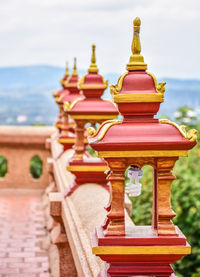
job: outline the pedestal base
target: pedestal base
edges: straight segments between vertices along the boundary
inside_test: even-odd
[[[63,122],[60,120],[58,120],[54,125],[58,130],[60,134],[62,130],[62,128]]]
[[[102,186],[106,188],[107,189],[109,189],[109,186],[107,185],[106,176],[104,172],[108,169],[106,162],[99,160],[101,161],[93,161],[92,162],[93,158],[91,158],[91,161],[77,160],[72,160],[67,167],[67,170],[74,174],[76,178],[75,177],[75,182],[66,193],[66,196],[69,196],[74,191],[81,185],[87,183],[94,183]],[[88,160],[90,160],[89,157]]]
[[[108,270],[101,271],[98,275],[97,277],[109,277],[114,276],[118,277],[116,276],[124,277],[128,275],[120,275],[120,270],[118,267],[118,275],[113,275],[112,273],[112,275],[108,273]],[[166,275],[166,274],[162,272],[163,273],[159,273],[162,275],[156,275],[156,276],[151,274],[151,277],[165,277],[167,276],[170,277],[168,276],[173,277],[178,277],[173,273],[169,275]],[[146,277],[150,275],[143,275],[139,274],[141,275],[132,275],[130,276],[142,277]],[[109,264],[108,267],[109,269]]]
[[[121,276],[119,277],[138,276],[147,276],[172,277],[174,272],[170,264],[179,260],[184,256],[190,254],[190,247],[181,231],[176,227],[178,237],[162,236],[157,236],[156,231],[150,226],[133,226],[126,232],[126,236],[105,237],[102,228],[96,228],[96,232],[91,235],[92,243],[92,250],[95,255],[99,256],[102,260],[106,262],[108,266],[106,271],[100,273],[99,277],[107,276],[114,277]]]
[[[71,149],[72,147],[75,143],[75,136],[60,136],[57,141],[61,144],[63,145],[64,149],[64,151]]]

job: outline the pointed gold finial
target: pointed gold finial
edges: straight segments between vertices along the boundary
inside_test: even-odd
[[[68,64],[68,60],[66,63],[66,67],[65,76],[69,76],[69,71]]]
[[[98,68],[96,64],[96,60],[95,49],[96,47],[94,43],[92,46],[92,51],[91,62],[90,66],[88,70],[89,74],[90,72],[97,73],[98,72]]]
[[[147,64],[144,63],[144,59],[142,55],[140,54],[141,52],[140,35],[139,37],[141,21],[139,17],[136,17],[133,22],[134,30],[133,40],[131,50],[132,48],[132,54],[130,58],[126,68],[131,71],[142,70],[146,70],[147,68]]]
[[[72,76],[78,76],[76,62],[76,57],[74,57],[74,66],[72,74]]]

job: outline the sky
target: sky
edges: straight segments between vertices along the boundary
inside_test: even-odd
[[[0,66],[39,65],[37,64],[64,66],[67,60],[72,67],[74,55],[78,61],[78,68],[87,69],[90,63],[91,46],[94,42],[97,47],[96,52],[98,65],[101,73],[124,73],[131,53],[131,45],[133,34],[133,19],[138,15],[141,19],[141,32],[140,32],[142,51],[145,61],[148,65],[148,71],[159,77],[200,78],[200,0],[194,0],[81,0],[0,0]]]

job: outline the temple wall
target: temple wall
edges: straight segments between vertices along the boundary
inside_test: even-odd
[[[4,178],[0,178],[0,188],[12,189],[17,188],[24,189],[22,188],[31,189],[42,189],[46,187],[49,183],[48,179],[47,164],[47,158],[49,155],[49,151],[45,147],[45,140],[56,130],[52,127],[45,127],[15,126],[0,126],[0,156],[4,156],[7,160],[8,164],[8,171]],[[43,163],[43,168],[41,177],[37,179],[33,178],[30,173],[30,160],[34,155],[38,155],[41,159]]]

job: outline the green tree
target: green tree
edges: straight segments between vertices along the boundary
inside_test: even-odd
[[[35,157],[34,155],[30,161],[30,172],[33,178],[36,179],[40,178],[41,174],[42,176],[42,171],[43,163],[41,159],[38,155],[35,155]]]
[[[6,175],[8,168],[8,166],[7,159],[3,156],[1,154],[0,159],[0,177],[4,177]]]
[[[199,123],[198,124],[198,119],[197,114],[193,109],[188,107],[189,106],[182,106],[184,107],[180,107],[174,114],[175,121],[180,125],[187,125],[189,127],[197,127]]]

